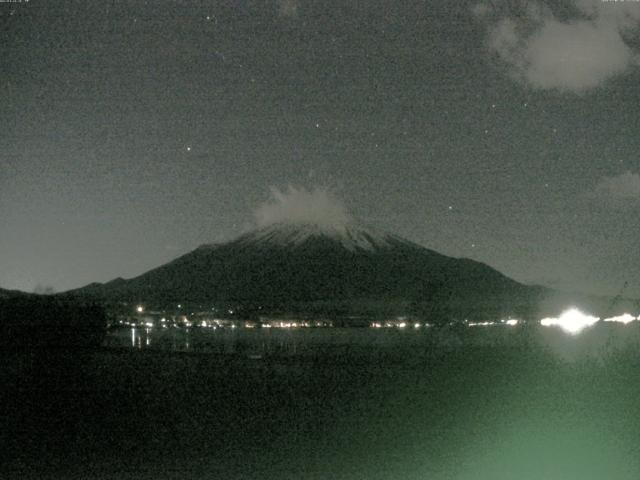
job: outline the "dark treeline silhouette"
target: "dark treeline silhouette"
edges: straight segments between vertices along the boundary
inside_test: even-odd
[[[0,299],[0,348],[67,348],[92,347],[100,345],[106,332],[106,316],[103,308],[95,304],[90,304],[61,300],[55,297],[34,295],[24,295],[11,298]]]
[[[83,418],[97,399],[86,390],[89,384],[93,358],[106,333],[106,316],[103,308],[96,305],[65,300],[50,296],[10,292],[0,295],[0,381],[0,446],[0,478],[30,478],[29,470],[36,460],[47,466],[47,471],[55,467],[55,462],[49,464],[48,458],[68,458],[78,446],[70,450],[64,448],[84,433],[84,422],[91,422],[91,417]],[[14,461],[16,470],[9,473],[3,471],[3,466]]]

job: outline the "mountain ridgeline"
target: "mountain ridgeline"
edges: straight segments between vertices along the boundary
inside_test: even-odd
[[[434,320],[449,318],[494,318],[504,316],[530,317],[538,313],[540,304],[552,293],[548,289],[520,284],[486,265],[473,260],[448,257],[391,234],[355,227],[329,229],[311,225],[292,225],[278,224],[253,231],[227,243],[204,245],[164,265],[129,280],[119,279],[103,284],[93,284],[68,293],[102,301],[144,302],[165,305],[182,302],[235,304],[247,311],[302,313],[324,315],[367,315],[410,314]]]

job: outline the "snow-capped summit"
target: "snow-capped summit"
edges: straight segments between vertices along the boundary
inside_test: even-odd
[[[250,232],[239,238],[237,242],[241,244],[265,244],[273,246],[290,247],[299,246],[310,240],[317,239],[329,239],[338,243],[348,250],[352,251],[363,250],[371,252],[383,248],[390,248],[395,237],[387,233],[370,228],[359,227],[354,224],[333,225],[308,223],[304,222],[296,223],[289,222],[273,224]]]

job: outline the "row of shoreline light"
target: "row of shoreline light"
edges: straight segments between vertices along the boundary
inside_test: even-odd
[[[620,323],[626,325],[635,321],[640,321],[640,316],[635,316],[628,313],[603,319],[586,314],[574,307],[573,307],[566,310],[558,317],[547,317],[540,320],[539,325],[546,327],[557,327],[570,334],[575,335],[601,321],[605,322]],[[411,322],[405,316],[389,321],[372,321],[369,326],[374,329],[391,328],[405,329],[410,328],[418,329],[432,327],[430,323]],[[327,322],[299,320],[301,321],[284,320],[261,324],[262,328],[272,328],[327,327],[332,325]],[[222,327],[237,328],[234,321],[215,320],[211,321],[203,320],[197,323],[189,321],[185,318],[181,325],[185,327],[197,326],[217,328]],[[483,327],[503,325],[512,327],[525,323],[517,319],[509,318],[494,322],[489,321],[477,322],[466,321],[463,323],[470,327]],[[260,325],[256,322],[245,322],[245,328],[254,328]],[[144,312],[144,306],[138,306],[135,311],[140,314]],[[144,326],[151,327],[156,326],[152,323],[145,323]],[[166,329],[166,320],[162,317],[161,322]]]

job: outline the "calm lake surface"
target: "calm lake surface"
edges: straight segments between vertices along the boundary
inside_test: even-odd
[[[253,357],[266,356],[299,357],[311,357],[321,355],[366,355],[395,352],[408,356],[428,352],[456,351],[469,347],[526,348],[548,349],[567,361],[599,357],[620,349],[632,349],[640,344],[640,321],[626,325],[601,323],[574,335],[568,334],[555,327],[494,325],[469,327],[462,325],[436,328],[421,326],[415,329],[412,324],[404,328],[228,328],[154,328],[126,327],[115,329],[109,333],[104,343],[108,347],[161,351],[244,355]]]
[[[553,328],[495,327],[428,329],[273,329],[269,330],[125,329],[110,332],[103,348],[91,351],[4,352],[2,360],[0,400],[7,410],[2,419],[0,478],[127,479],[314,479],[589,480],[593,479],[636,480],[640,477],[640,329],[636,322],[628,325],[597,325],[573,337]]]

